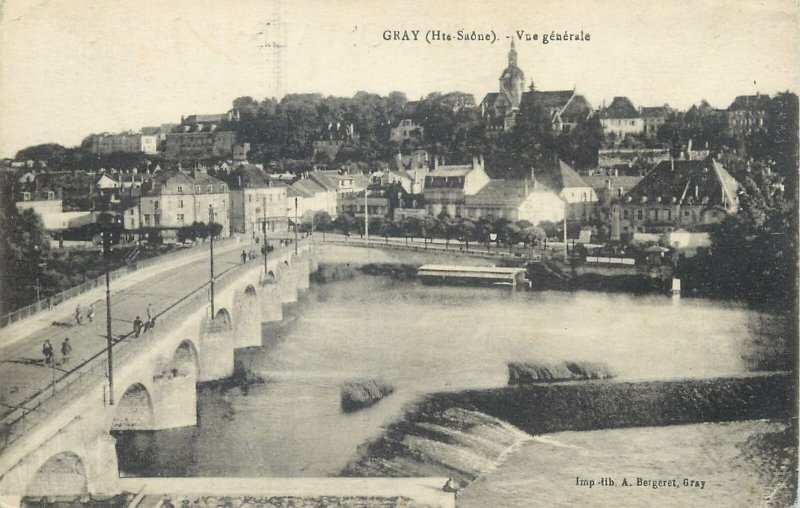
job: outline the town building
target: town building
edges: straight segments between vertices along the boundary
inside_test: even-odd
[[[436,216],[445,213],[452,217],[461,216],[466,197],[475,194],[491,180],[485,171],[483,157],[480,157],[473,157],[472,163],[467,165],[439,165],[436,158],[434,161],[434,169],[426,176],[423,193],[428,213]]]
[[[598,150],[598,166],[597,171],[591,171],[590,174],[634,176],[641,176],[657,164],[662,161],[670,159],[670,150],[666,148],[611,148]]]
[[[389,137],[390,141],[401,144],[405,141],[415,140],[419,140],[423,138],[424,128],[409,118],[404,118],[399,121],[397,125],[391,128]]]
[[[155,138],[157,152],[163,152],[165,148],[166,135],[174,131],[179,126],[176,124],[163,124],[159,126],[153,126],[143,127],[139,130],[143,136],[154,136]]]
[[[429,155],[427,151],[423,150],[415,150],[406,155],[399,153],[391,160],[389,165],[390,169],[396,172],[404,174],[410,177],[409,188],[404,187],[409,194],[419,194],[423,192],[425,179],[429,172]]]
[[[267,232],[286,231],[288,227],[287,216],[287,186],[276,180],[271,180],[264,170],[252,164],[240,164],[226,178],[230,192],[230,224],[232,233],[241,233],[252,238],[261,237],[265,223]]]
[[[167,134],[165,142],[165,157],[174,160],[196,160],[213,158],[230,157],[232,153],[232,148],[236,141],[236,133],[232,131],[202,131],[198,132],[180,132]]]
[[[543,168],[534,170],[534,178],[554,191],[565,203],[566,221],[583,224],[592,219],[598,199],[593,187],[588,183],[569,165],[561,160],[555,160]]]
[[[157,153],[158,147],[158,143],[157,136],[128,132],[130,133],[92,135],[84,142],[92,153],[100,155],[120,152],[153,154]]]
[[[619,239],[624,235],[632,235],[636,233],[662,233],[684,228],[718,223],[728,215],[737,213],[739,184],[717,160],[678,160],[662,161],[635,186],[623,196],[614,201],[611,211],[611,239]]]
[[[323,131],[317,140],[314,140],[312,144],[313,152],[312,156],[316,159],[322,158],[328,161],[334,161],[341,147],[347,142],[353,142],[358,141],[359,137],[352,124],[345,125],[340,122],[334,123],[331,122]]]
[[[305,221],[310,221],[314,214],[318,212],[326,212],[332,218],[337,217],[337,196],[335,190],[330,190],[309,178],[302,178],[289,185],[287,205],[290,217],[294,217],[295,211],[295,199],[297,204],[297,216]]]
[[[651,139],[656,139],[659,129],[666,123],[670,116],[674,113],[667,103],[662,106],[650,107],[640,107],[640,113],[643,123],[643,133],[646,138]]]
[[[525,74],[517,65],[517,53],[512,39],[508,60],[508,65],[499,78],[499,91],[487,93],[480,105],[480,111],[488,131],[507,132],[515,125],[517,114],[524,101],[531,106],[543,108],[551,118],[553,129],[557,132],[569,131],[580,122],[589,118],[592,114],[591,106],[585,98],[574,90],[556,91],[536,91],[532,80],[528,91],[525,91]]]
[[[643,177],[639,176],[612,175],[595,174],[597,175],[584,176],[580,177],[593,188],[598,200],[597,204],[600,206],[609,207],[614,200],[622,197],[639,183]]]
[[[343,213],[343,204],[350,198],[367,188],[369,181],[364,175],[341,172],[334,170],[315,170],[308,173],[308,177],[315,182],[327,190],[335,193],[336,197],[336,215]]]
[[[629,98],[622,96],[618,96],[614,98],[609,106],[601,108],[599,115],[601,124],[606,135],[613,135],[623,140],[627,135],[641,135],[644,131],[644,120]]]
[[[730,135],[741,136],[765,130],[770,102],[770,96],[757,93],[756,95],[744,96],[737,96],[726,111],[727,122]]]
[[[140,198],[140,223],[142,228],[175,229],[188,226],[195,222],[209,223],[211,216],[210,206],[213,211],[213,222],[223,225],[223,233],[227,234],[230,230],[229,194],[227,184],[206,174],[198,174],[194,177],[181,171],[161,172],[154,177]]]
[[[564,220],[565,202],[550,189],[535,181],[521,180],[491,180],[474,195],[466,195],[462,215],[464,217],[477,220],[482,218],[490,220],[505,219],[514,222],[522,220],[526,220],[535,225],[545,221],[560,222]]]

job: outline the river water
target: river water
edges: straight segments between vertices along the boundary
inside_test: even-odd
[[[403,406],[426,392],[504,386],[508,381],[507,361],[597,361],[607,363],[623,379],[658,379],[720,376],[781,367],[781,321],[739,306],[693,299],[584,292],[530,292],[491,288],[425,286],[416,281],[399,281],[383,276],[360,275],[352,280],[315,285],[285,312],[290,323],[263,327],[263,347],[236,351],[237,362],[268,381],[263,384],[227,387],[199,387],[197,427],[151,432],[127,432],[117,435],[121,474],[133,476],[326,476],[338,473],[361,444],[379,435],[383,426],[402,415]],[[368,377],[382,378],[396,386],[396,392],[367,410],[346,414],[340,410],[339,386],[345,380]]]

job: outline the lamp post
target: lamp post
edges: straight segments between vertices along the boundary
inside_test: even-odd
[[[109,388],[109,405],[114,405],[113,372],[113,342],[111,318],[110,276],[109,266],[110,248],[110,229],[106,224],[106,230],[102,232],[103,238],[103,243],[106,295],[106,327],[107,349],[108,376]]]
[[[495,242],[497,238],[497,234],[495,233],[490,233],[489,236],[490,241],[488,249],[490,253],[491,251],[491,242]]]
[[[210,248],[210,295],[211,315],[212,321],[215,315],[214,300],[214,259],[213,246],[214,240],[212,226],[214,218],[213,206],[209,203],[209,226]]]
[[[34,270],[35,278],[35,286],[37,306],[40,299],[40,289],[39,274],[39,270],[41,266],[39,252],[39,246],[34,244],[33,248],[35,255],[35,266]]]
[[[294,232],[295,241],[294,242],[294,252],[296,256],[298,253],[298,199],[296,196],[294,199],[295,209]]]
[[[365,187],[364,194],[364,210],[365,214],[364,217],[365,243],[369,243],[369,239],[368,206],[367,190]]]
[[[268,272],[267,267],[267,198],[268,197],[264,196],[264,213],[261,215],[264,219],[264,276],[266,277]]]

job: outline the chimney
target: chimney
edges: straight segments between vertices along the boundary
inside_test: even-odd
[[[473,156],[472,161],[472,168],[476,168],[478,165],[478,158],[477,156]]]
[[[611,181],[612,180],[608,179],[606,181],[606,189],[610,191],[611,189]]]
[[[695,198],[699,198],[699,185],[695,185]]]

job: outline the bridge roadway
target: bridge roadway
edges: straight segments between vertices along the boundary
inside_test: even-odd
[[[106,305],[104,296],[94,302],[95,315],[92,323],[85,318],[79,326],[74,317],[75,304],[70,299],[61,306],[69,308],[69,317],[62,316],[49,324],[34,321],[28,325],[38,329],[21,340],[16,340],[12,337],[3,338],[0,349],[0,418],[12,411],[34,394],[50,385],[54,377],[59,378],[94,355],[106,349]],[[168,307],[208,282],[210,275],[208,247],[203,256],[193,256],[184,264],[172,264],[168,270],[160,270],[132,284],[128,281],[111,281],[112,335],[117,337],[130,333],[136,316],[146,321],[146,308],[150,302],[152,315],[157,315]],[[251,244],[243,242],[225,246],[221,251],[215,250],[215,271],[217,275],[234,266],[241,264],[241,252],[243,248],[250,250]],[[44,364],[42,347],[45,340],[49,340],[53,347],[56,359],[54,368]],[[72,354],[67,361],[61,355],[61,343],[67,336],[71,340]],[[264,262],[262,257],[258,257],[250,263]],[[82,305],[84,312],[89,305]]]

